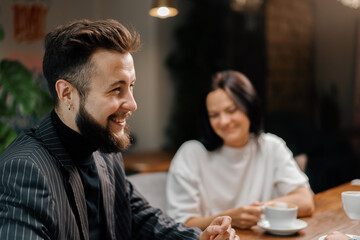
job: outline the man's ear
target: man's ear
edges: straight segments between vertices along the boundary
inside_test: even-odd
[[[74,100],[74,88],[72,84],[67,81],[63,79],[58,79],[55,85],[55,87],[59,100],[67,106],[70,105],[72,105]]]

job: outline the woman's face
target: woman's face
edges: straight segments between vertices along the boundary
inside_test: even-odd
[[[223,89],[216,89],[208,94],[206,100],[206,104],[210,123],[213,129],[218,136],[223,139],[225,146],[234,147],[241,147],[245,145],[248,141],[249,137],[250,121],[246,114],[239,109],[237,107],[234,102],[227,94]]]

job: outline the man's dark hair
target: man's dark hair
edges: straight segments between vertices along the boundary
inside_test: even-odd
[[[81,97],[85,96],[88,90],[88,84],[92,71],[95,71],[90,60],[92,54],[99,49],[113,50],[122,54],[135,52],[140,47],[140,39],[139,35],[136,31],[130,32],[123,25],[116,21],[111,19],[107,20],[100,20],[96,21],[86,20],[80,20],[74,21],[56,28],[45,36],[45,52],[43,60],[43,72],[48,84],[49,89],[53,99],[55,107],[59,100],[55,88],[55,84],[58,79],[63,79],[73,84],[78,91]]]
[[[206,98],[209,93],[215,90],[220,89],[224,90],[233,101],[239,110],[246,114],[250,121],[250,132],[258,136],[263,130],[263,119],[260,100],[253,86],[246,76],[239,72],[231,70],[227,70],[225,71],[217,72],[212,78],[210,87],[205,91],[202,103],[200,114],[201,141],[208,150],[211,151],[215,150],[223,145],[223,140],[215,133],[210,124],[209,118],[206,105]]]

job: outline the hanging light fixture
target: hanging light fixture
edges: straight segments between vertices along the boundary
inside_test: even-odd
[[[348,7],[356,9],[360,7],[360,0],[337,0],[340,2],[344,5]]]
[[[154,17],[162,18],[166,18],[175,16],[178,14],[178,10],[176,8],[174,0],[153,0],[153,4],[151,10],[150,8],[149,14]]]

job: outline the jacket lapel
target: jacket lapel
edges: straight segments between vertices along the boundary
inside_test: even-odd
[[[72,172],[70,172],[69,178],[68,180],[72,190],[72,192],[74,196],[76,207],[79,214],[81,225],[82,232],[85,240],[89,239],[88,218],[87,213],[87,209],[84,190],[79,173],[75,167],[73,167]]]
[[[115,222],[114,215],[113,211],[115,191],[113,181],[110,180],[109,172],[108,169],[107,164],[111,164],[110,163],[106,163],[103,156],[99,152],[95,152],[93,155],[94,159],[97,169],[99,177],[102,195],[104,211],[107,224],[108,233],[110,239],[115,239],[115,231],[114,233],[115,226]]]
[[[89,239],[87,208],[86,203],[84,190],[80,176],[78,171],[70,157],[64,148],[54,128],[50,115],[48,115],[41,123],[37,131],[39,133],[40,137],[46,146],[49,150],[58,160],[60,164],[66,171],[68,176],[67,181],[71,187],[80,221],[81,227],[81,231],[85,240]]]

